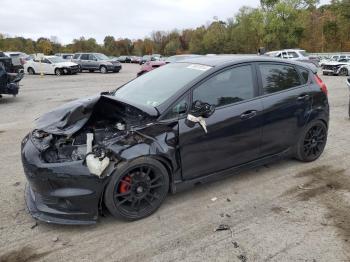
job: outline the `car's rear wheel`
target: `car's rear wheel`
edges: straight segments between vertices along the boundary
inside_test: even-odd
[[[103,74],[106,74],[108,72],[106,67],[105,66],[101,66],[100,68],[100,72]]]
[[[56,76],[61,76],[62,74],[62,73],[61,69],[57,68],[56,67],[55,71],[54,71]]]
[[[322,121],[318,120],[309,124],[304,130],[301,135],[297,144],[296,153],[296,158],[301,161],[306,162],[310,162],[315,160],[319,158],[323,152],[326,145],[327,139],[327,133],[328,131],[326,125]]]
[[[95,71],[92,69],[90,69],[89,72],[92,73]]]
[[[35,74],[35,70],[33,68],[29,67],[27,71],[28,71],[28,74],[33,75]]]
[[[348,72],[347,68],[341,68],[339,72],[339,76],[347,76],[348,74]]]
[[[168,193],[169,183],[168,173],[164,166],[158,161],[151,158],[142,157],[134,160],[129,163],[123,164],[118,168],[112,176],[111,180],[107,186],[104,196],[105,204],[113,216],[127,220],[137,220],[148,216],[155,212],[160,206]]]

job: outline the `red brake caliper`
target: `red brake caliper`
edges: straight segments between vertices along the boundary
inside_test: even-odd
[[[130,190],[131,178],[130,176],[125,176],[121,181],[119,187],[119,193],[125,193],[129,191]]]

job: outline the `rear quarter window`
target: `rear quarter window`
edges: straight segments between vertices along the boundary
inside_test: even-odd
[[[285,90],[302,85],[302,82],[297,71],[293,66],[280,64],[259,64],[259,68],[261,76],[262,85],[264,94],[269,94]]]
[[[299,68],[300,73],[302,77],[301,82],[302,80],[302,84],[307,84],[309,80],[309,76],[310,74],[309,70],[303,68]]]

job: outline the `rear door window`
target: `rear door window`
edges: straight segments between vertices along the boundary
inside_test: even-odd
[[[303,68],[299,68],[299,70],[302,76],[302,84],[304,84],[308,83],[309,79],[309,70]]]
[[[73,59],[78,59],[80,55],[81,54],[75,54],[73,57]]]
[[[298,73],[294,67],[289,65],[277,64],[259,64],[259,68],[261,76],[262,86],[263,90],[263,94],[269,94],[285,90],[302,85],[302,83]]]
[[[89,60],[89,55],[87,54],[82,54],[80,59],[83,60]]]

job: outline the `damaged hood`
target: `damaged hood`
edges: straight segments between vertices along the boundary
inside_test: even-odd
[[[145,114],[151,117],[157,117],[159,113],[156,108],[137,105],[125,100],[103,93],[102,94],[72,101],[61,106],[54,110],[47,113],[36,119],[36,129],[44,131],[51,134],[60,135],[65,135],[69,136],[75,133],[81,129],[87,122],[92,114],[96,105],[98,104],[102,104],[106,101],[113,101],[116,103],[133,107],[141,111]]]

